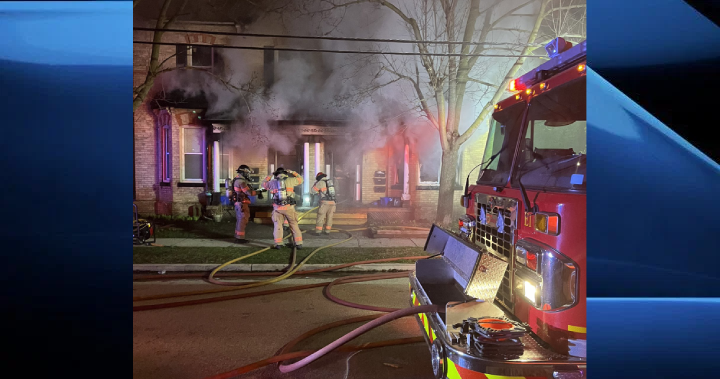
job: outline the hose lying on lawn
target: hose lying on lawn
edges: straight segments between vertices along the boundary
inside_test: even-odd
[[[420,313],[429,313],[441,311],[444,307],[440,305],[426,305],[401,309],[371,306],[349,302],[333,296],[330,290],[334,285],[368,281],[406,277],[407,273],[388,273],[345,277],[329,282],[250,293],[179,302],[133,307],[133,311],[167,308],[273,294],[317,287],[324,287],[324,294],[330,300],[342,305],[360,309],[390,313],[381,316],[373,315],[341,321],[325,325],[305,333],[287,344],[273,357],[224,373],[208,378],[209,379],[226,379],[263,367],[270,364],[296,358],[305,357],[296,363],[278,366],[282,373],[292,372],[305,366],[334,350],[347,351],[355,351],[374,347],[389,346],[423,341],[421,337],[385,341],[357,346],[340,346],[378,326],[396,319]],[[298,271],[314,254],[323,249],[341,244],[353,238],[349,232],[363,229],[346,230],[350,236],[348,239],[321,247],[312,252],[294,267],[296,251],[294,247],[289,271],[268,280],[251,283],[236,283],[220,281],[214,277],[220,270],[235,262],[268,250],[267,248],[230,261],[218,267],[211,272],[208,279],[211,283],[226,286],[232,286],[233,288],[209,291],[196,291],[149,297],[134,298],[134,301],[197,295],[223,291],[246,289],[278,282],[298,272],[305,273],[322,272],[374,261],[355,262],[318,270]],[[337,326],[367,320],[374,320],[345,335],[321,349],[314,352],[306,351],[287,353],[293,346],[302,340],[321,331]],[[428,258],[422,255],[421,257],[400,257],[381,260],[385,261],[405,259],[410,260]],[[232,276],[259,275],[269,275],[266,273],[241,273]],[[300,218],[313,210],[303,213]]]

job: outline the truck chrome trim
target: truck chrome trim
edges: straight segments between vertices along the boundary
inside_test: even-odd
[[[518,240],[517,245],[529,251],[536,252],[538,272],[536,273],[524,266],[518,265],[515,271],[516,278],[524,279],[539,286],[540,294],[540,300],[537,304],[533,304],[536,309],[546,312],[559,312],[574,307],[578,302],[577,292],[579,285],[579,266],[573,260],[546,244],[529,238]],[[522,284],[518,282],[515,286],[516,290]]]
[[[510,311],[514,311],[513,294],[513,277],[515,270],[515,242],[517,226],[518,207],[519,203],[517,199],[480,193],[476,193],[475,197],[476,205],[475,215],[477,220],[474,233],[474,242],[478,246],[508,260],[508,267],[497,294],[498,301]],[[492,218],[503,217],[505,226],[503,233],[499,233],[496,223],[491,221],[484,225],[480,223],[479,212],[485,212],[486,216],[492,214]]]

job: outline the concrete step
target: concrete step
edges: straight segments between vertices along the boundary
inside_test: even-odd
[[[336,219],[367,219],[367,213],[347,213],[337,212],[332,216]],[[255,215],[256,218],[270,218],[273,212],[256,212]],[[312,212],[304,216],[304,218],[313,218],[313,219],[317,217],[317,212]],[[304,212],[298,211],[298,215],[300,215]]]
[[[333,218],[333,225],[364,225],[367,221],[364,219],[340,219],[340,220]],[[299,220],[299,225],[314,225],[316,221],[316,218],[306,218]]]
[[[366,220],[362,219],[339,219],[341,220],[333,219],[333,225],[362,225],[366,224]],[[254,218],[253,221],[255,224],[272,225],[273,223],[270,218]],[[299,220],[299,225],[314,225],[316,221],[315,217],[311,218],[305,218]]]

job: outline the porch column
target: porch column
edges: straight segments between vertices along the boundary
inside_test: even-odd
[[[321,163],[320,156],[321,150],[320,146],[321,144],[316,142],[315,145],[314,155],[315,161],[315,175],[317,175],[317,173],[321,172]]]
[[[361,198],[361,181],[360,183],[361,177],[361,166],[357,164],[356,169],[356,181],[355,200],[360,202]]]
[[[212,159],[213,171],[213,192],[220,192],[220,152],[219,141],[213,141],[213,155]]]
[[[309,204],[310,200],[309,192],[310,188],[309,186],[310,182],[310,169],[309,146],[309,142],[305,142],[304,144],[303,177],[304,175],[303,188],[303,206],[307,206]]]
[[[409,183],[409,145],[405,144],[404,154],[403,171],[404,175],[403,182],[403,192],[401,200],[406,201],[410,200]]]

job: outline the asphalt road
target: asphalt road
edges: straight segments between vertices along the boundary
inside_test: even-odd
[[[307,331],[328,323],[353,317],[377,313],[342,306],[331,302],[324,297],[321,288],[177,308],[133,312],[133,379],[200,379],[234,369],[272,356],[287,342]],[[345,378],[350,379],[373,378],[433,378],[428,347],[423,343],[378,348],[348,353],[332,353],[293,373],[281,374],[274,364],[236,378]],[[341,285],[333,288],[333,294],[349,301],[387,307],[403,308],[409,306],[408,280],[397,279]],[[351,341],[351,345],[385,340],[421,336],[421,330],[414,318],[408,317],[383,325]],[[133,284],[133,296],[139,296],[214,288],[219,287],[197,280],[160,282],[137,282]],[[293,351],[318,349],[362,324],[352,324],[321,333],[297,345]],[[279,284],[246,290],[248,292],[328,281],[331,277],[289,279]],[[152,304],[153,300],[135,304]]]

